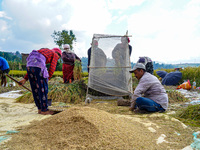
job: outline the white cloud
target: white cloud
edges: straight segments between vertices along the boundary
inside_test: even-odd
[[[105,8],[106,4],[104,1],[98,0],[86,0],[84,1],[74,0],[69,2],[71,7],[73,8],[71,13],[73,14],[71,18],[69,19],[67,23],[62,25],[63,28],[68,30],[72,29],[75,33],[77,40],[76,44],[74,45],[74,49],[78,56],[82,56],[87,57],[87,51],[90,46],[90,44],[92,40],[93,34],[98,33],[105,33],[105,31],[106,27],[110,24],[112,20],[110,12]]]
[[[38,20],[38,26],[39,24],[42,28],[43,29],[46,27],[50,27],[51,26],[51,22],[53,22],[48,18],[44,18],[40,20]]]
[[[61,30],[61,28],[63,23],[67,23],[67,21],[62,19],[63,18],[70,18],[70,14],[66,12],[70,11],[69,6],[64,0],[62,1],[49,1],[45,0],[41,1],[27,0],[19,1],[5,0],[7,1],[3,1],[3,5],[7,7],[4,8],[8,15],[13,18],[13,22],[9,22],[10,27],[10,31],[14,36],[14,38],[19,38],[17,39],[23,41],[28,41],[33,44],[29,45],[33,47],[35,47],[34,42],[37,46],[41,44],[46,45],[50,39],[52,40],[51,34],[52,34],[54,30]]]
[[[62,15],[57,15],[56,17],[58,21],[62,21],[63,17],[62,19]]]
[[[187,5],[185,10],[175,9],[166,9],[165,7],[161,7],[163,4],[159,1],[156,0],[151,7],[148,7],[140,13],[136,13],[131,16],[128,22],[130,31],[135,37],[134,43],[134,47],[135,51],[141,51],[137,54],[150,56],[154,60],[165,62],[174,62],[182,58],[186,58],[186,59],[190,57],[190,53],[194,53],[200,56],[200,46],[198,43],[199,39],[199,35],[195,38],[195,31],[199,29],[200,18],[198,18],[200,13],[199,4],[197,7],[195,3]],[[137,60],[139,58],[133,58]],[[197,3],[200,4],[200,1]]]
[[[5,42],[7,40],[5,39],[1,39],[2,42]]]
[[[3,32],[6,30],[7,30],[7,26],[2,25],[0,29],[2,33]]]
[[[86,1],[73,0],[73,2],[71,2],[71,4],[73,8],[73,17],[71,17],[70,21],[69,19],[68,28],[73,29],[79,30],[86,31],[89,33],[93,33],[97,32],[101,33],[104,32],[105,28],[111,23],[111,14],[106,10],[104,1],[96,0],[84,0]]]
[[[137,62],[139,56],[148,56],[152,58],[152,60],[163,62],[173,62],[177,60],[192,59],[196,56],[200,55],[200,47],[199,43],[200,39],[200,0],[190,0],[189,2],[186,0],[179,1],[167,0],[154,0],[150,1],[144,0],[87,0],[83,1],[79,0],[20,0],[16,1],[10,0],[3,0],[2,7],[3,11],[0,11],[0,41],[1,47],[7,50],[16,50],[24,51],[46,47],[52,48],[56,46],[51,36],[54,30],[59,31],[64,30],[73,30],[78,41],[74,45],[74,50],[80,57],[87,56],[87,50],[90,46],[93,34],[113,34],[118,35],[127,31],[128,29],[130,35],[132,35],[130,44],[133,46],[133,51],[131,59],[133,62]]]
[[[7,16],[5,12],[4,11],[0,11],[0,18],[9,19],[7,20],[12,20],[12,18]]]
[[[3,40],[4,42],[6,38],[7,39],[9,39],[11,36],[12,35],[9,29],[9,27],[6,21],[2,20],[0,20],[0,30],[1,34],[0,35],[0,39],[5,39]]]
[[[107,25],[111,23],[111,16],[109,12],[105,7],[106,3],[102,1],[98,0],[87,0],[83,1],[75,0],[72,1],[68,0],[56,0],[52,1],[44,0],[43,1],[39,0],[29,0],[17,1],[7,0],[3,2],[6,6],[5,11],[7,11],[10,16],[15,19],[11,22],[12,27],[12,31],[15,36],[22,40],[27,40],[34,44],[32,47],[38,47],[38,45],[49,45],[47,41],[52,41],[52,37],[50,36],[54,30],[60,31],[64,29],[68,30],[72,30],[75,32],[82,32],[81,37],[77,36],[77,41],[76,45],[77,49],[76,52],[80,51],[82,55],[82,51],[85,47],[89,47],[92,37],[94,33],[103,33],[107,26]],[[81,48],[82,44],[86,46],[83,48]],[[86,56],[86,49],[83,56]],[[54,43],[50,45],[56,45]],[[23,37],[26,36],[26,38]]]
[[[108,0],[108,5],[109,9],[117,9],[122,10],[130,8],[128,7],[138,6],[142,4],[145,0],[122,0],[124,1],[120,0]]]
[[[42,0],[33,0],[32,2],[35,4],[39,4]]]
[[[117,22],[121,22],[125,21],[129,19],[127,15],[122,15],[124,16],[119,17],[117,21],[116,19]]]

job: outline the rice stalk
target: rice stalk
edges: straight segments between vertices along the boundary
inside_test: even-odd
[[[26,92],[21,96],[17,98],[16,97],[16,102],[23,103],[33,103],[34,101],[32,94],[32,92],[28,92],[30,91]]]
[[[74,80],[80,80],[82,77],[82,66],[80,61],[78,60],[76,60],[75,59],[73,72]]]

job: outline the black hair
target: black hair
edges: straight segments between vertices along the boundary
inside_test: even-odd
[[[146,72],[146,70],[141,68],[137,68],[138,71],[144,70],[142,71]]]

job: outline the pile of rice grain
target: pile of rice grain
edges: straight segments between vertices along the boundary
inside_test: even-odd
[[[165,149],[167,145],[163,144],[157,145],[156,140],[160,135],[157,133],[151,133],[148,129],[138,122],[134,122],[129,119],[108,113],[104,111],[93,108],[87,107],[74,107],[60,113],[52,116],[44,120],[35,122],[28,126],[26,126],[17,134],[12,135],[12,139],[6,143],[5,142],[4,148],[10,149],[21,150],[21,149],[28,150],[45,149],[52,150],[85,149],[122,149],[126,150],[131,149]]]

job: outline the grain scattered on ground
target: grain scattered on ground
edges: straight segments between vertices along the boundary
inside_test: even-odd
[[[72,107],[60,113],[43,120],[35,122],[28,126],[22,127],[18,134],[12,135],[12,139],[5,144],[3,148],[19,150],[23,149],[30,150],[42,149],[55,150],[82,149],[122,149],[126,150],[133,149],[179,149],[183,148],[189,144],[187,139],[187,142],[181,140],[185,140],[180,136],[176,134],[176,127],[183,131],[183,129],[185,133],[188,129],[184,128],[178,121],[176,126],[171,126],[167,125],[171,120],[164,118],[160,119],[156,116],[150,117],[154,119],[152,122],[149,119],[141,118],[136,115],[135,116],[129,115],[123,115],[111,114],[102,110],[97,109],[89,107]],[[160,124],[154,123],[156,117],[158,121],[162,120],[162,124],[166,124],[166,128],[162,128]],[[172,138],[167,135],[173,134]],[[171,129],[167,129],[168,126]]]

